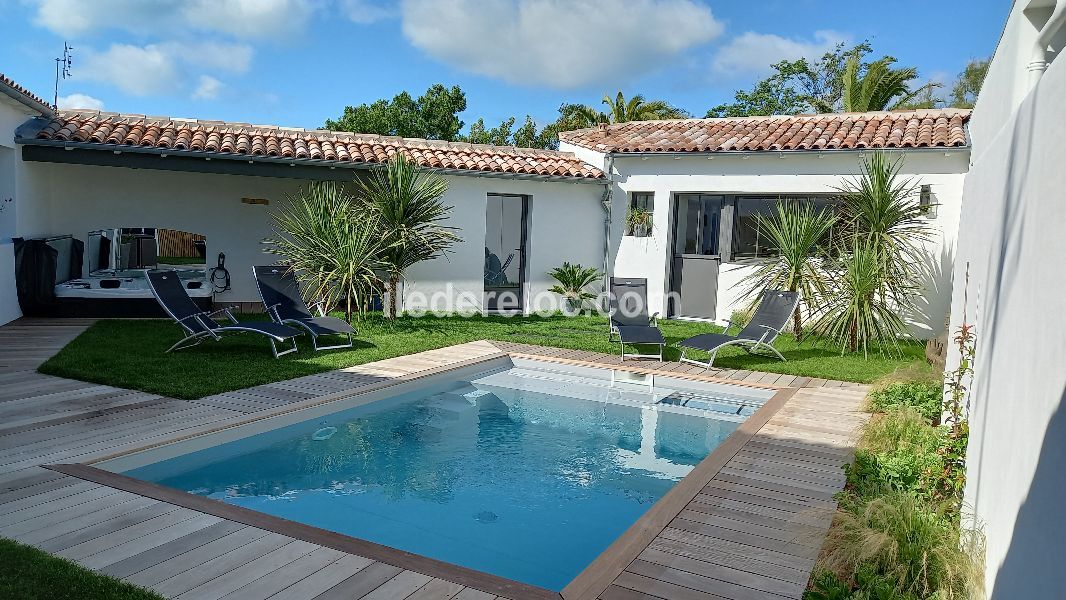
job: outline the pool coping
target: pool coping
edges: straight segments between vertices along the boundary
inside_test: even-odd
[[[356,389],[326,394],[272,410],[263,411],[215,428],[168,439],[81,463],[41,465],[46,468],[63,474],[338,550],[376,560],[510,598],[541,600],[592,600],[605,590],[611,583],[728,462],[784,405],[800,388],[776,386],[696,374],[665,371],[633,364],[609,364],[515,352],[502,351],[368,383]],[[511,357],[544,362],[666,376],[672,378],[778,391],[748,418],[686,476],[675,485],[559,592],[554,591],[361,539],[107,471],[93,465],[131,454],[238,427],[262,420],[381,390],[471,366]]]

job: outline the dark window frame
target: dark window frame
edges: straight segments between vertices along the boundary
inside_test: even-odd
[[[772,207],[776,207],[779,202],[816,201],[824,201],[831,206],[835,203],[837,211],[840,207],[839,194],[824,193],[795,193],[767,194],[747,193],[730,195],[724,204],[732,207],[730,217],[731,223],[723,223],[723,227],[728,226],[732,234],[728,262],[735,263],[756,263],[768,261],[776,257],[776,252],[763,254],[752,254],[741,249],[742,239],[742,217],[747,219],[748,215],[741,215],[741,203],[746,200],[757,200],[770,202]]]

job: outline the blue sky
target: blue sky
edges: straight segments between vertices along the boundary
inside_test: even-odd
[[[468,97],[467,124],[482,115],[490,125],[510,116],[531,115],[540,122],[552,121],[562,101],[598,103],[605,92],[625,91],[668,100],[700,117],[709,107],[730,100],[733,92],[766,75],[767,65],[782,59],[818,55],[838,41],[871,40],[876,55],[892,54],[903,64],[917,66],[923,78],[950,82],[969,59],[991,55],[1011,4],[1005,0],[937,0],[880,2],[817,0],[357,0],[0,0],[0,71],[51,101],[55,64],[65,39],[74,47],[73,79],[61,82],[60,95],[67,103],[121,112],[316,127],[348,106],[408,91],[416,96],[435,82],[461,86]]]

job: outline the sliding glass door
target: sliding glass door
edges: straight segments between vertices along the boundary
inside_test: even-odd
[[[671,302],[668,308],[670,316],[710,319],[715,319],[718,275],[721,258],[719,251],[720,225],[723,196],[703,194],[677,194],[675,198],[675,218],[673,254],[671,268]]]

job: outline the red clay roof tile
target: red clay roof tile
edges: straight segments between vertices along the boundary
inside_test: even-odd
[[[603,173],[567,152],[473,144],[468,144],[319,130],[283,129],[271,126],[257,126],[240,123],[211,122],[88,111],[60,111],[35,135],[38,140],[73,141],[102,146],[148,146],[163,149],[186,150],[243,156],[274,156],[299,160],[321,160],[373,164],[381,163],[401,152],[423,167],[449,169],[460,171],[506,173],[537,176],[555,176],[601,180]]]
[[[819,149],[915,148],[961,147],[969,144],[965,126],[971,111],[962,109],[923,109],[921,110],[809,115],[644,121],[623,123],[560,133],[560,141],[602,152],[632,153],[647,152],[696,152],[777,151]]]

